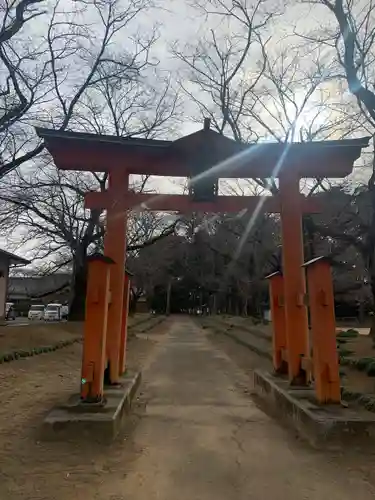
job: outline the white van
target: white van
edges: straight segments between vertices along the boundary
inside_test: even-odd
[[[67,305],[62,305],[61,310],[61,319],[63,320],[67,320],[69,315],[69,306]]]
[[[28,315],[28,319],[31,320],[42,320],[43,318],[45,306],[40,304],[38,305],[32,305],[29,310]]]
[[[62,318],[62,313],[61,315],[62,309],[62,304],[58,304],[52,303],[47,305],[44,311],[44,320],[47,321],[60,321]]]
[[[5,319],[8,320],[15,320],[16,314],[15,315],[14,303],[6,303],[5,314]]]

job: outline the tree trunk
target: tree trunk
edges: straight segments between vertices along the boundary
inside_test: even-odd
[[[371,284],[370,282],[371,287],[372,297],[372,307],[374,313],[375,305],[375,276],[371,275],[370,274]],[[372,338],[372,342],[374,349],[375,347],[375,314],[374,314],[371,321],[370,336]]]
[[[137,304],[139,297],[137,294],[132,291],[130,294],[129,313],[130,315],[134,315],[136,311],[137,305]]]
[[[373,347],[375,348],[375,313],[371,318],[370,336],[372,340]],[[374,301],[374,298],[373,299]]]
[[[235,298],[235,315],[237,316],[241,316],[241,300],[239,296],[237,295]]]
[[[372,299],[373,309],[375,306],[375,145],[374,143],[373,166],[372,174],[368,182],[368,189],[370,194],[371,206],[371,215],[370,226],[368,231],[366,244],[366,248],[368,255],[368,269],[370,281],[371,290],[372,294]],[[370,331],[370,335],[372,339],[373,346],[375,347],[375,317],[373,316],[372,324]]]
[[[365,319],[365,305],[366,307],[364,293],[363,286],[360,293],[360,300],[358,310],[358,317],[359,325],[362,326],[364,325]]]
[[[212,297],[212,309],[211,313],[212,315],[216,315],[217,313],[217,295],[215,291]]]
[[[243,301],[243,316],[247,317],[248,313],[248,297],[246,297]]]
[[[83,321],[85,317],[85,302],[86,298],[87,278],[87,265],[75,267],[73,279],[72,284],[72,294],[73,294],[69,312],[69,321]]]
[[[166,316],[169,316],[170,314],[171,294],[172,288],[172,280],[171,278],[168,282],[167,290],[166,303],[166,310],[165,312]]]
[[[315,256],[315,247],[314,243],[315,237],[315,229],[313,221],[311,215],[304,215],[303,218],[304,243],[305,261],[312,260]]]

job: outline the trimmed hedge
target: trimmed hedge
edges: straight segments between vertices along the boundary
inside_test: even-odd
[[[246,342],[235,335],[236,334],[231,332],[232,328],[226,323],[223,324],[220,320],[217,322],[211,319],[205,319],[199,322],[202,327],[202,325],[206,328],[208,328],[214,333],[222,334],[227,336],[233,340],[240,345],[254,352],[260,356],[264,358],[272,360],[272,354],[270,350],[261,349],[261,348],[249,342]],[[258,336],[260,338],[263,340],[267,340],[259,335]],[[238,326],[233,327],[240,330]],[[254,337],[258,335],[253,333]]]
[[[0,355],[0,364],[16,360],[22,358],[30,357],[44,353],[52,352],[74,344],[82,341],[81,337],[70,340],[60,341],[52,345],[35,347],[29,350],[21,349],[6,353]]]
[[[350,391],[343,388],[341,388],[341,392],[342,398],[348,401],[353,401],[359,404],[364,407],[367,411],[375,412],[375,397],[371,395],[367,394],[363,394],[358,392]]]
[[[355,338],[359,336],[359,332],[357,330],[353,329],[349,329],[345,331],[339,331],[337,334],[337,338],[340,339],[351,338]]]
[[[354,354],[354,351],[349,349],[339,347],[338,352],[339,352],[339,356],[345,357],[350,356]]]
[[[337,337],[336,342],[338,345],[339,346],[344,345],[348,343],[348,340],[346,339],[338,338]]]
[[[367,375],[371,377],[375,377],[375,358],[371,357],[366,357],[358,359],[350,359],[343,356],[340,359],[340,365],[345,366],[349,366],[358,370],[362,372],[366,372]]]
[[[145,333],[151,329],[157,326],[164,321],[165,321],[166,317],[161,316],[157,317],[151,317],[149,320],[146,325],[136,332],[134,333]],[[138,325],[132,325],[131,329],[132,328]]]
[[[15,350],[7,353],[0,354],[0,364],[9,362],[23,358],[35,356],[40,354],[52,352],[74,344],[82,341],[82,337],[78,337],[71,340],[61,341],[51,345],[34,347],[28,350],[22,349]],[[147,317],[149,318],[144,318],[140,321],[130,326],[129,331],[138,325],[143,323],[148,322],[152,319],[153,321],[150,326],[148,323],[139,333],[143,333],[156,326],[166,319],[164,317]]]

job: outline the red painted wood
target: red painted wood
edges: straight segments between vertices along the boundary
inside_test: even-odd
[[[190,197],[186,195],[147,194],[141,193],[124,192],[120,200],[116,200],[116,206],[120,209],[125,210],[138,208],[141,210],[146,208],[157,211],[175,211],[184,213],[199,212],[197,211],[212,213],[236,213],[246,209],[254,211],[259,204],[261,204],[261,212],[267,212],[276,213],[280,212],[280,203],[278,197],[234,196],[219,196],[215,202],[208,203],[192,201]],[[113,198],[107,191],[102,193],[98,192],[87,193],[85,197],[85,207],[89,209],[98,208],[107,209],[113,206],[114,202]],[[301,208],[304,213],[321,213],[321,202],[313,198],[308,198],[301,196]]]
[[[280,171],[286,169],[300,177],[318,177],[343,178],[352,172],[354,162],[360,154],[360,148],[333,148],[321,147],[311,151],[300,149],[292,148],[281,163],[282,150],[276,148],[251,156],[246,161],[246,154],[242,152],[219,164],[214,170],[219,178],[267,178],[273,175],[278,177]],[[163,151],[147,152],[127,150],[116,147],[111,148],[93,144],[90,148],[78,145],[73,147],[51,146],[49,150],[57,167],[66,170],[101,171],[108,171],[112,169],[126,169],[129,174],[140,174],[162,176],[172,176],[189,177],[192,168],[180,156]]]

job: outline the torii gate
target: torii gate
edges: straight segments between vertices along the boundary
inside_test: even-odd
[[[362,148],[368,145],[369,138],[335,141],[285,144],[281,143],[245,144],[234,141],[210,129],[209,120],[205,120],[204,129],[174,141],[117,137],[74,132],[62,132],[39,128],[36,133],[43,139],[58,169],[109,173],[108,189],[104,192],[91,192],[86,195],[85,206],[89,209],[98,208],[107,210],[107,223],[104,252],[110,267],[110,282],[111,302],[107,319],[108,297],[99,300],[97,289],[95,294],[96,312],[85,326],[85,345],[91,354],[85,359],[82,373],[91,373],[90,378],[96,377],[96,384],[92,384],[89,393],[92,400],[101,399],[103,392],[103,378],[105,358],[109,364],[109,380],[112,385],[118,383],[125,368],[124,353],[120,352],[126,344],[126,310],[124,315],[124,277],[126,246],[126,212],[136,206],[158,211],[201,212],[222,213],[259,210],[281,214],[285,320],[289,379],[291,383],[307,383],[310,375],[301,360],[309,355],[307,310],[304,299],[306,291],[304,269],[302,213],[319,213],[320,208],[315,199],[304,197],[299,190],[300,178],[343,178],[352,172],[354,162],[360,157]],[[138,194],[128,191],[129,174],[188,177],[193,180],[189,195],[162,195]],[[268,178],[275,177],[279,178],[279,195],[267,197],[239,196],[218,196],[218,178]],[[91,283],[89,279],[87,298],[91,296],[105,274],[98,273]],[[91,343],[102,342],[106,337],[106,353],[93,349]],[[101,329],[96,336],[90,331],[94,328]],[[98,316],[99,302],[103,314]],[[87,391],[83,386],[82,395],[87,396]],[[87,306],[86,315],[91,314]]]

